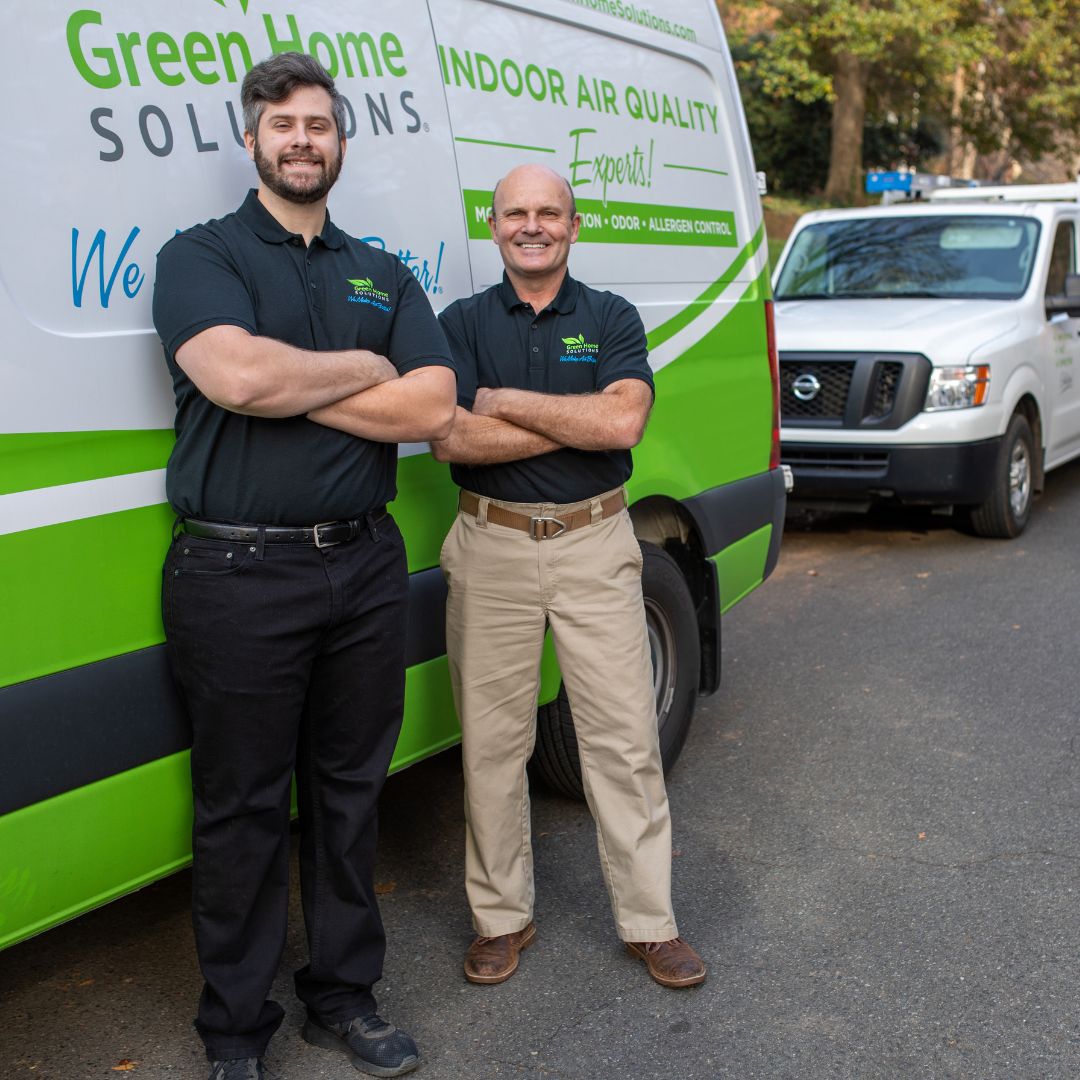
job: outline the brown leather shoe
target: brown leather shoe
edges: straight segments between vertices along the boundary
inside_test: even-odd
[[[464,963],[465,976],[471,982],[481,984],[495,984],[503,982],[511,977],[518,967],[520,953],[532,943],[536,936],[536,926],[531,922],[525,929],[509,934],[493,937],[477,936],[467,951]]]
[[[701,957],[681,936],[665,942],[626,942],[627,952],[644,961],[651,977],[658,983],[669,988],[679,988],[697,985],[705,981],[706,969]]]

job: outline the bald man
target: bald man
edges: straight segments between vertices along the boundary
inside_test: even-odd
[[[632,471],[631,449],[642,437],[654,397],[642,319],[624,298],[580,284],[566,270],[571,245],[578,239],[580,220],[568,181],[545,167],[525,164],[498,182],[488,223],[506,269],[500,284],[447,308],[440,318],[458,369],[458,407],[451,435],[431,445],[461,488],[459,513],[443,547],[441,564],[448,583],[447,644],[453,690],[462,728],[466,799],[466,887],[477,936],[465,954],[465,976],[476,984],[502,983],[517,970],[520,952],[536,939],[527,767],[534,743],[541,649],[550,626],[578,738],[584,790],[596,823],[599,853],[619,936],[662,986],[689,987],[705,980],[702,958],[678,935],[670,897],[671,827],[657,734],[652,674],[640,579],[643,560],[626,507],[624,485]]]

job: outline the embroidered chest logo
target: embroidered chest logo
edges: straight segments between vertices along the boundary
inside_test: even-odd
[[[385,312],[391,311],[390,298],[389,293],[376,287],[371,278],[360,278],[358,279],[347,279],[349,284],[353,287],[353,294],[346,296],[346,301],[369,305]]]
[[[598,359],[598,351],[599,347],[597,343],[586,342],[584,335],[579,333],[576,337],[562,337],[563,353],[559,358],[560,362],[571,362],[596,363]]]

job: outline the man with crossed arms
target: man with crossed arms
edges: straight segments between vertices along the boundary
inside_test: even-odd
[[[489,224],[506,268],[501,284],[449,306],[440,317],[458,372],[458,407],[450,436],[432,444],[436,458],[452,462],[452,476],[462,489],[459,513],[443,547],[442,566],[448,582],[447,641],[452,684],[462,729],[466,796],[466,887],[477,935],[465,957],[465,976],[474,983],[502,983],[516,971],[519,953],[536,938],[526,765],[534,744],[540,658],[546,627],[551,628],[575,723],[585,793],[596,823],[601,864],[619,935],[656,981],[671,988],[696,985],[706,978],[703,961],[678,934],[670,898],[671,828],[660,754],[641,583],[642,557],[627,510],[623,485],[632,472],[630,449],[640,441],[654,397],[642,320],[626,299],[579,284],[567,272],[568,255],[581,227],[569,183],[546,167],[527,165],[514,169],[496,186]]]

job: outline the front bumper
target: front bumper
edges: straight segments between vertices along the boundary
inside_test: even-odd
[[[831,444],[782,441],[781,461],[791,467],[794,477],[793,503],[897,501],[910,504],[978,504],[990,497],[1001,438],[993,438],[972,443],[907,446],[837,443]]]

